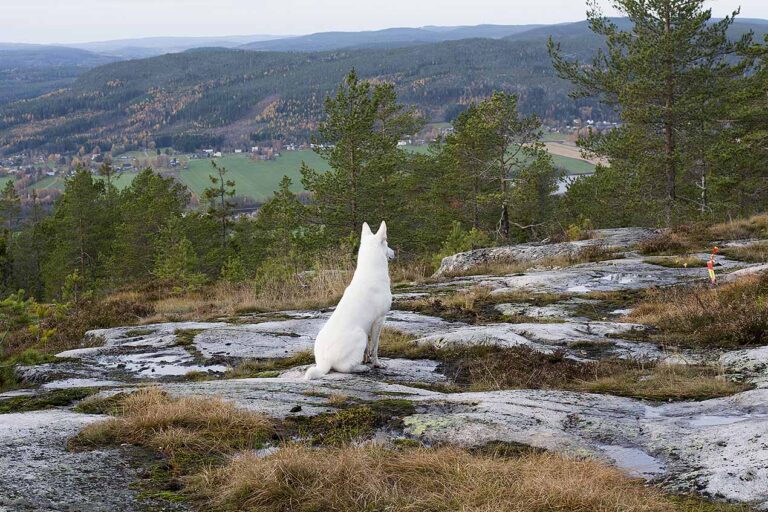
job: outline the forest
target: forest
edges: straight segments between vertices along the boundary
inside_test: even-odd
[[[422,111],[402,100],[414,96],[395,83],[368,79],[339,54],[292,55],[294,72],[305,62],[329,70],[320,76],[329,81],[343,68],[347,75],[321,103],[323,118],[312,135],[316,153],[330,165],[326,173],[302,164],[302,183],[308,194],[296,195],[287,176],[254,218],[235,214],[236,184],[214,160],[202,209],[190,210],[190,192],[180,183],[146,168],[122,191],[114,187],[115,171],[106,160],[98,178],[82,168],[67,180],[64,192],[49,215],[36,203],[22,216],[19,194],[9,181],[0,195],[0,214],[3,224],[0,264],[0,283],[12,306],[26,300],[63,304],[97,301],[108,294],[145,287],[181,295],[224,284],[257,290],[272,289],[328,268],[329,261],[351,261],[361,223],[389,223],[390,245],[397,250],[400,262],[431,272],[444,256],[480,247],[535,240],[571,240],[585,237],[594,228],[624,226],[664,226],[694,231],[704,224],[765,212],[768,195],[768,101],[768,48],[747,31],[737,41],[726,36],[732,17],[712,23],[707,10],[677,13],[678,29],[661,38],[653,20],[639,20],[628,33],[604,17],[591,18],[591,29],[609,42],[588,65],[563,52],[554,38],[547,47],[557,81],[571,84],[573,97],[587,98],[620,115],[622,123],[617,129],[580,140],[584,152],[606,159],[593,176],[576,179],[561,196],[555,194],[561,175],[541,143],[541,119],[523,96],[483,85],[453,121],[453,130],[420,155],[397,146],[403,133],[416,133],[425,121]],[[92,105],[127,100],[149,76],[137,72],[127,62],[121,79],[105,67],[84,77],[78,88],[97,87],[108,75],[119,92],[85,96],[78,100]],[[157,66],[176,60],[180,70],[198,51],[156,59]],[[256,95],[246,79],[237,85],[244,106]],[[505,42],[446,43],[446,55],[455,50]],[[58,104],[29,102],[28,108],[60,108],[60,116],[72,105],[63,99]],[[247,58],[255,67],[278,57],[273,54],[248,53]],[[170,67],[164,74],[168,86],[183,78]],[[241,53],[210,49],[241,63]],[[427,86],[440,95],[451,89],[443,83]],[[389,53],[407,60],[412,48]],[[204,64],[189,73],[193,76],[207,75]],[[190,115],[183,107],[171,115],[183,119]],[[504,54],[488,64],[503,67]],[[293,95],[308,84],[299,80]],[[225,88],[212,96],[233,93]]]

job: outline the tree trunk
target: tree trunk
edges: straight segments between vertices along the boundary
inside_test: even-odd
[[[507,182],[502,174],[501,182],[502,204],[502,209],[500,223],[500,232],[504,240],[507,241],[509,240],[510,227],[508,207],[507,196]]]

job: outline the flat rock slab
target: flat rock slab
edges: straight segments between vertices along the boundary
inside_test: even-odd
[[[57,511],[78,512],[136,511],[145,510],[140,506],[135,493],[129,486],[136,477],[136,473],[118,450],[71,452],[65,451],[66,440],[88,424],[104,418],[97,416],[79,414],[64,410],[52,410],[0,415],[0,511],[25,512]]]
[[[189,322],[153,324],[135,328],[119,328],[94,330],[88,333],[88,339],[102,339],[105,345],[71,350],[57,354],[63,361],[22,368],[18,371],[25,382],[42,384],[48,387],[71,387],[78,383],[84,386],[111,386],[115,383],[177,379],[193,372],[221,375],[239,360],[289,357],[304,351],[311,351],[316,335],[333,311],[314,311],[282,312],[279,319],[267,319],[258,323]],[[644,328],[631,323],[564,320],[554,323],[503,323],[483,325],[470,325],[406,311],[393,310],[388,314],[385,327],[415,336],[418,343],[438,346],[491,344],[501,346],[527,346],[545,353],[562,350],[569,356],[578,359],[608,357],[659,359],[663,355],[654,345],[617,339],[623,333]],[[589,351],[569,348],[578,343],[589,343],[601,349]],[[179,331],[187,331],[184,338],[179,338]],[[417,381],[424,376],[411,379]]]

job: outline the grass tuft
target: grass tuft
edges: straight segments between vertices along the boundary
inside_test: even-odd
[[[706,261],[697,257],[689,255],[681,255],[679,256],[660,256],[648,258],[642,261],[645,263],[662,266],[670,268],[689,268],[702,267],[706,266]]]
[[[276,434],[276,427],[267,416],[236,408],[234,403],[217,398],[188,397],[173,399],[158,388],[146,388],[124,397],[116,404],[110,405],[111,411],[117,411],[119,416],[87,426],[75,437],[70,440],[69,448],[78,449],[112,446],[127,443],[150,448],[167,456],[175,472],[185,472],[198,464],[222,458],[239,450],[260,448]]]
[[[654,400],[698,400],[731,395],[748,389],[752,386],[727,380],[720,369],[704,366],[669,365],[614,359],[604,359],[597,361],[579,361],[566,357],[560,352],[545,354],[526,347],[502,347],[487,345],[441,348],[417,344],[413,338],[394,332],[383,332],[380,352],[387,357],[402,357],[412,359],[432,359],[441,362],[440,369],[452,382],[445,387],[429,385],[428,389],[447,392],[516,389],[559,389],[608,394]]]
[[[768,242],[764,241],[743,246],[735,247],[728,247],[721,250],[721,254],[731,259],[752,263],[764,263],[768,262]]]

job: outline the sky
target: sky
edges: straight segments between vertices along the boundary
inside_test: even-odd
[[[31,43],[69,43],[155,36],[197,36],[275,34],[301,34],[337,30],[344,31],[373,30],[391,27],[435,25],[449,25],[559,23],[584,19],[586,9],[585,0],[278,0],[0,0],[0,41]],[[741,6],[741,17],[768,19],[768,0],[714,0],[709,3],[715,16],[722,16]],[[608,5],[610,0],[602,0],[602,5]]]

